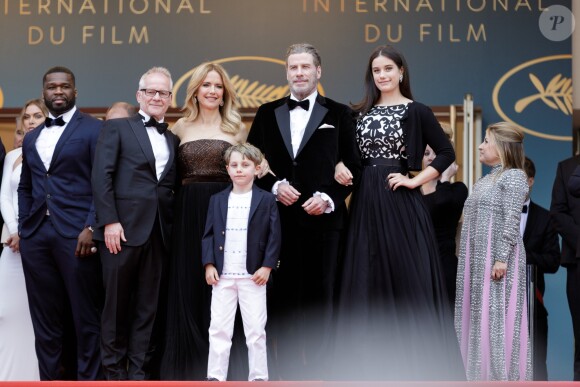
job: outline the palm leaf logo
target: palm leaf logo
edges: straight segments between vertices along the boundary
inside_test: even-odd
[[[571,115],[573,110],[572,95],[572,79],[564,77],[560,74],[558,74],[552,78],[546,87],[544,87],[540,80],[534,74],[530,73],[529,77],[533,85],[537,89],[538,93],[520,99],[515,105],[515,112],[520,113],[530,104],[539,99],[543,101],[546,105],[555,110],[559,110],[566,115]]]
[[[278,86],[261,84],[257,81],[251,82],[249,80],[241,78],[237,75],[235,75],[230,79],[238,95],[240,103],[243,108],[256,108],[263,104],[283,97],[288,94],[288,85],[282,86]]]

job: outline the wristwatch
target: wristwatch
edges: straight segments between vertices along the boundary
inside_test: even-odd
[[[87,225],[86,227],[85,225],[85,228],[92,232],[94,232],[94,230],[92,226],[91,225]]]

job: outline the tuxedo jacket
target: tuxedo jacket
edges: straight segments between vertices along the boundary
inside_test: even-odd
[[[346,208],[344,201],[351,191],[353,186],[343,186],[334,180],[335,165],[341,160],[350,169],[356,180],[360,173],[360,156],[355,135],[355,120],[351,109],[328,98],[318,95],[315,102],[311,108],[313,109],[296,156],[294,156],[291,142],[290,121],[290,112],[287,103],[288,97],[264,104],[258,109],[247,140],[262,150],[275,177],[269,174],[255,182],[262,188],[270,192],[276,181],[285,179],[301,193],[299,200],[291,206],[279,206],[281,218],[294,217],[303,227],[342,227]],[[316,192],[322,192],[329,195],[335,204],[335,211],[321,216],[308,216],[301,206]]]
[[[264,266],[274,269],[277,267],[281,246],[281,229],[278,211],[275,198],[272,194],[253,185],[251,203],[248,220],[247,235],[247,251],[246,268],[249,274],[253,274],[260,268]],[[204,266],[210,263],[216,267],[218,274],[222,274],[224,262],[224,250],[227,233],[226,229],[229,195],[232,190],[231,186],[226,189],[213,195],[210,199],[205,230],[202,242],[202,262]]]
[[[167,130],[164,135],[169,149],[169,158],[159,181],[157,177],[154,154],[148,134],[140,115],[137,114],[129,118],[107,120],[98,139],[92,178],[96,215],[96,226],[93,239],[104,242],[104,227],[108,224],[121,222],[127,242],[120,242],[128,246],[141,246],[148,240],[156,220],[158,219],[165,245],[169,248],[171,227],[173,219],[173,204],[176,179],[176,168],[175,161],[178,142],[177,137]]]
[[[545,290],[544,273],[554,273],[558,270],[560,262],[560,246],[556,231],[551,222],[548,210],[547,210],[530,200],[528,215],[524,232],[523,239],[526,251],[527,263],[536,265],[537,269],[537,287],[543,296]]]
[[[87,226],[95,224],[95,218],[91,185],[91,173],[97,140],[102,126],[102,121],[77,110],[64,130],[55,147],[50,166],[47,171],[36,148],[36,142],[40,134],[45,128],[44,124],[27,134],[23,142],[23,156],[21,177],[18,189],[19,215],[19,230],[21,238],[28,238],[37,230],[49,210],[52,225],[60,235],[67,238],[77,238],[80,232]]]
[[[555,228],[557,232],[562,238],[562,245],[561,264],[564,266],[577,263],[577,256],[580,257],[580,199],[571,195],[568,188],[569,181],[574,171],[580,164],[580,156],[575,156],[568,159],[561,161],[558,165],[552,191],[552,198],[550,210],[550,215]]]

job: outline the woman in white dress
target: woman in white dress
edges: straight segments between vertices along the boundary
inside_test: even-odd
[[[35,340],[28,303],[26,288],[19,248],[18,225],[18,200],[17,191],[22,165],[22,141],[25,134],[42,123],[47,115],[47,111],[42,99],[27,101],[20,115],[20,124],[15,130],[14,149],[6,155],[0,192],[0,207],[5,224],[5,228],[2,232],[2,242],[4,246],[0,259],[0,380],[39,380],[39,371],[35,348]]]

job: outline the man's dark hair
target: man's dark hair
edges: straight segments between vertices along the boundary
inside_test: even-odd
[[[75,77],[73,72],[69,69],[63,66],[56,66],[51,68],[44,74],[43,79],[43,86],[45,82],[47,75],[55,73],[65,73],[70,75],[72,79],[74,85],[76,85]]]
[[[524,167],[524,171],[528,177],[529,178],[534,178],[536,173],[535,165],[534,164],[532,160],[527,157],[525,157]]]

